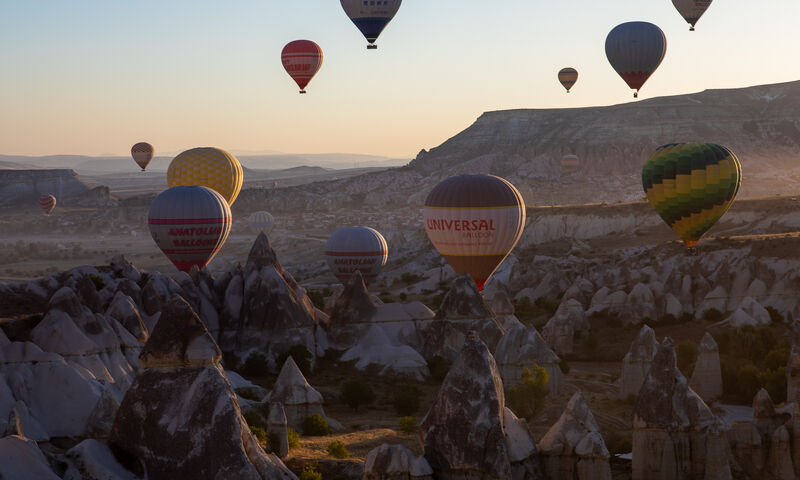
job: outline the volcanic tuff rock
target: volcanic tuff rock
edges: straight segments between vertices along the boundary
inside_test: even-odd
[[[61,480],[58,476],[53,472],[47,460],[35,442],[20,436],[13,435],[0,438],[0,478],[19,480]]]
[[[433,480],[433,471],[423,456],[415,457],[412,452],[402,445],[395,445],[383,444],[369,451],[365,460],[363,480]]]
[[[722,394],[722,376],[719,355],[719,350],[717,344],[710,333],[706,332],[699,346],[697,358],[690,382],[691,387],[706,403],[710,403],[719,398]]]
[[[421,423],[421,434],[425,450],[425,457],[435,472],[436,478],[445,479],[485,480],[494,479],[536,479],[538,465],[535,459],[535,446],[523,427],[519,427],[513,414],[507,415],[505,410],[503,386],[495,361],[485,344],[480,340],[475,332],[470,332],[455,362],[445,379],[434,403]]]
[[[647,377],[639,392],[634,408],[633,457],[632,467],[634,480],[665,480],[677,478],[704,478],[727,479],[732,478],[727,458],[727,442],[720,422],[698,395],[690,389],[685,378],[677,368],[673,341],[667,336],[658,347]]]
[[[331,311],[328,327],[328,340],[331,347],[342,350],[352,348],[364,332],[364,324],[369,323],[377,307],[367,289],[360,271],[356,270],[345,285],[344,289],[337,298]]]
[[[400,345],[392,340],[380,324],[373,324],[358,342],[341,356],[342,361],[358,360],[354,367],[362,371],[372,365],[380,368],[379,375],[391,375],[408,376],[418,381],[422,381],[430,374],[425,359],[416,351],[408,345]]]
[[[264,354],[273,366],[279,356],[294,345],[303,345],[314,355],[321,355],[327,347],[327,338],[319,323],[327,323],[327,316],[315,308],[305,291],[281,265],[266,236],[261,232],[254,243],[244,269],[237,269],[225,289],[223,314],[220,319],[220,343],[224,350],[235,352],[243,359],[252,351],[256,350]],[[265,330],[271,333],[264,335]]]
[[[624,400],[631,396],[635,397],[638,393],[649,371],[653,358],[657,352],[658,346],[654,330],[645,324],[640,330],[639,333],[632,343],[629,350],[624,357],[623,361],[620,385],[620,398]]]
[[[547,323],[543,328],[542,333],[544,338],[553,350],[560,354],[570,354],[573,350],[573,341],[576,335],[580,335],[587,332],[590,328],[589,323],[585,316],[580,302],[574,299],[568,299],[560,304],[555,314]]]
[[[286,360],[274,385],[266,400],[271,403],[282,403],[288,424],[292,428],[297,431],[302,431],[302,424],[305,419],[315,414],[325,415],[322,405],[323,401],[322,395],[309,384],[292,357],[290,355]]]
[[[501,339],[496,348],[494,357],[506,388],[517,385],[521,382],[521,375],[524,368],[530,369],[534,364],[541,366],[547,370],[549,377],[548,388],[552,394],[559,394],[563,385],[563,374],[560,367],[560,359],[534,328],[520,324],[508,330]]]
[[[443,299],[435,319],[427,325],[421,334],[424,343],[423,350],[426,358],[430,359],[435,356],[439,356],[453,362],[464,344],[467,333],[474,330],[492,351],[505,332],[487,305],[472,279],[466,274],[462,274],[454,280],[453,285]]]
[[[276,456],[265,453],[251,433],[240,411],[236,396],[219,363],[221,353],[205,327],[186,301],[176,298],[168,303],[140,357],[141,368],[120,407],[109,441],[111,447],[137,460],[143,465],[150,479],[200,478],[235,479],[297,479]]]
[[[284,459],[288,456],[289,451],[288,438],[288,429],[287,418],[282,404],[277,402],[273,402],[269,404],[269,412],[267,422],[267,433],[270,438],[277,438],[278,445],[270,445],[274,452],[279,458]]]
[[[610,455],[602,438],[599,427],[591,411],[586,404],[579,389],[571,398],[561,416],[540,441],[540,451],[544,458],[545,472],[549,480],[564,480],[611,480],[611,472],[609,462]]]
[[[41,194],[51,194],[55,196],[60,204],[67,203],[88,192],[90,188],[80,180],[76,172],[69,169],[39,169],[35,170],[0,170],[0,205],[34,205]]]

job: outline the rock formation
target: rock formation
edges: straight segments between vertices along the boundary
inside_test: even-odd
[[[272,389],[267,398],[268,403],[282,403],[287,420],[288,426],[301,433],[304,419],[315,414],[325,416],[323,408],[323,396],[309,384],[292,357],[290,355],[286,360]]]
[[[421,424],[421,434],[425,451],[425,456],[435,473],[436,478],[447,479],[533,479],[538,469],[535,445],[524,429],[517,424],[516,417],[506,414],[502,381],[491,353],[475,332],[470,332],[458,357],[445,379],[434,403]],[[506,432],[513,432],[513,436],[507,436]]]
[[[690,387],[707,403],[711,403],[720,397],[723,393],[722,386],[722,376],[719,356],[719,352],[717,344],[710,333],[706,332],[702,339],[698,349],[696,364],[690,382]]]
[[[287,418],[285,414],[283,406],[281,403],[274,402],[269,405],[269,412],[267,422],[267,432],[270,443],[270,447],[279,458],[283,459],[287,457],[289,452],[288,437],[288,427]],[[277,443],[275,446],[271,443]]]
[[[452,287],[444,297],[433,321],[429,323],[422,333],[424,345],[423,349],[425,358],[429,359],[435,356],[440,356],[449,361],[453,361],[463,346],[468,331],[475,331],[492,351],[504,332],[478,290],[473,280],[466,274],[462,274],[454,280]]]
[[[328,340],[331,347],[340,350],[344,350],[354,346],[365,330],[363,324],[369,323],[377,307],[367,289],[360,271],[357,270],[350,278],[341,293],[337,298],[332,309],[328,326]]]
[[[570,354],[573,350],[573,341],[576,335],[580,335],[589,331],[590,325],[584,314],[581,303],[574,299],[569,299],[560,304],[555,314],[547,323],[542,330],[542,334],[544,338],[553,350],[560,355]]]
[[[612,480],[609,460],[610,455],[602,438],[599,427],[591,411],[586,404],[580,391],[577,391],[570,400],[561,416],[540,441],[539,447],[543,460],[546,478],[553,480]]]
[[[654,330],[645,324],[640,330],[636,338],[632,343],[630,348],[623,360],[622,370],[620,380],[620,398],[624,400],[637,395],[650,369],[653,357],[655,356],[658,346]]]
[[[60,480],[59,476],[54,473],[44,455],[37,446],[36,442],[17,435],[13,435],[0,438],[0,478],[18,480]]]
[[[507,388],[517,385],[521,382],[522,371],[525,367],[529,369],[535,364],[547,369],[549,377],[549,387],[551,394],[559,394],[563,385],[563,374],[560,367],[560,359],[533,327],[528,327],[520,324],[507,331],[497,345],[494,356],[504,384]]]
[[[677,368],[673,341],[667,336],[658,347],[649,372],[634,406],[632,468],[633,480],[665,480],[679,478],[699,478],[732,479],[727,453],[727,443],[721,422],[715,416],[699,396],[689,388],[687,381]]]
[[[365,460],[363,480],[433,480],[433,471],[423,456],[415,457],[412,452],[402,445],[393,445],[384,444],[371,450],[367,455]]]
[[[341,356],[341,361],[348,361],[357,360],[355,367],[361,371],[372,365],[380,368],[378,375],[392,375],[409,377],[421,382],[430,374],[425,359],[416,351],[408,345],[399,345],[390,338],[380,324],[373,324],[358,342]]]
[[[202,478],[233,479],[297,479],[276,456],[264,453],[240,412],[236,396],[220,365],[221,352],[205,327],[185,300],[176,297],[167,304],[140,357],[141,368],[121,404],[109,440],[110,446],[121,455],[143,465],[149,479]]]

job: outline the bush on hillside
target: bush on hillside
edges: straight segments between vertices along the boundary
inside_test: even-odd
[[[239,373],[246,377],[264,377],[270,374],[270,370],[269,363],[264,355],[258,352],[254,352],[249,355],[240,369]]]
[[[526,368],[522,370],[521,384],[510,388],[506,395],[506,402],[513,412],[521,417],[531,420],[543,409],[546,397],[549,393],[548,385],[549,381],[549,376],[547,371],[542,367],[538,365],[534,365],[532,371]]]
[[[303,434],[309,436],[322,436],[330,434],[331,431],[327,421],[321,414],[315,414],[303,420]]]
[[[307,376],[311,373],[311,361],[313,357],[312,353],[303,345],[298,344],[291,347],[285,352],[278,357],[277,363],[277,367],[281,368],[290,355],[291,356],[303,374]]]
[[[345,445],[342,441],[338,440],[328,443],[327,449],[327,453],[331,456],[338,459],[345,459],[350,457],[350,454]]]
[[[357,411],[360,406],[372,404],[375,400],[376,396],[371,386],[366,381],[359,379],[355,379],[343,383],[341,389],[341,397],[345,404]]]
[[[421,392],[416,386],[407,384],[407,385],[402,386],[395,396],[393,403],[395,410],[399,416],[403,417],[415,414],[419,408],[420,402]]]

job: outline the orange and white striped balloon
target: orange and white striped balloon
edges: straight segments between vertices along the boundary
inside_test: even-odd
[[[56,205],[56,198],[52,195],[48,194],[44,194],[39,196],[39,207],[43,210],[44,214],[49,216],[51,212],[52,212]]]
[[[287,72],[295,81],[300,89],[301,94],[306,93],[305,88],[321,67],[323,58],[323,53],[321,48],[314,42],[307,40],[296,40],[289,43],[283,48],[281,57],[283,65]]]
[[[525,204],[520,193],[511,183],[500,177],[489,175],[457,175],[443,180],[431,191],[426,200],[423,214],[427,235],[433,244],[457,274],[468,273],[480,289],[515,246],[522,234],[526,217]]]

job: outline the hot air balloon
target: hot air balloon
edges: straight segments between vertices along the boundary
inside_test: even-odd
[[[383,236],[377,231],[369,227],[357,226],[340,228],[330,236],[325,245],[325,254],[329,267],[338,280],[344,285],[356,270],[360,271],[364,280],[365,284],[369,285],[377,277],[388,258],[388,246]]]
[[[366,49],[378,49],[374,43],[378,37],[397,12],[400,7],[402,0],[341,0],[341,4],[345,12],[369,42]]]
[[[571,88],[576,82],[578,78],[578,72],[574,68],[568,67],[560,70],[558,74],[558,80],[566,90],[568,94]]]
[[[134,145],[131,149],[131,154],[135,162],[138,164],[143,172],[152,159],[154,155],[154,149],[152,145],[148,143],[144,142],[139,142]]]
[[[253,233],[257,234],[262,232],[266,235],[269,235],[275,226],[275,219],[269,212],[263,211],[258,211],[251,214],[248,219],[248,224]]]
[[[52,195],[46,194],[42,194],[39,198],[39,206],[43,211],[45,215],[49,216],[54,209],[56,204],[56,198]]]
[[[307,40],[296,40],[289,43],[283,48],[281,56],[283,65],[287,72],[295,81],[300,89],[300,94],[306,94],[305,88],[321,67],[323,58],[323,53],[321,48],[314,42]]]
[[[659,215],[678,235],[688,248],[692,248],[700,239],[724,214],[733,202],[740,186],[741,178],[741,165],[735,154],[725,147],[711,143],[679,143],[660,146],[646,161],[642,170],[643,187],[648,200]]]
[[[243,171],[241,165],[235,156],[222,149],[211,147],[192,148],[181,153],[173,159],[168,168],[167,175],[167,182],[169,187],[194,185],[208,187],[217,191],[228,201],[229,205],[233,204],[241,189],[243,180]]]
[[[480,290],[514,247],[521,236],[526,218],[525,205],[521,195],[511,183],[502,178],[490,175],[457,175],[443,180],[429,194],[425,203],[423,216],[428,237],[439,252],[447,261],[457,274],[468,273]]]
[[[562,169],[563,174],[570,174],[575,173],[578,169],[580,165],[580,161],[578,156],[573,154],[568,154],[563,156],[561,161]]]
[[[665,55],[667,43],[663,31],[655,25],[650,23],[637,21],[624,23],[617,26],[608,34],[605,45],[606,54],[609,62],[631,89],[635,89],[634,98],[638,98],[638,91],[661,63]]]
[[[177,186],[169,189],[158,195],[151,205],[148,216],[149,229],[156,244],[179,270],[188,272],[194,264],[200,269],[207,265],[226,241],[231,228],[231,212],[227,201],[215,190],[202,186]]]
[[[708,8],[712,2],[712,0],[672,0],[675,7],[690,26],[690,31],[694,31],[696,23]]]

